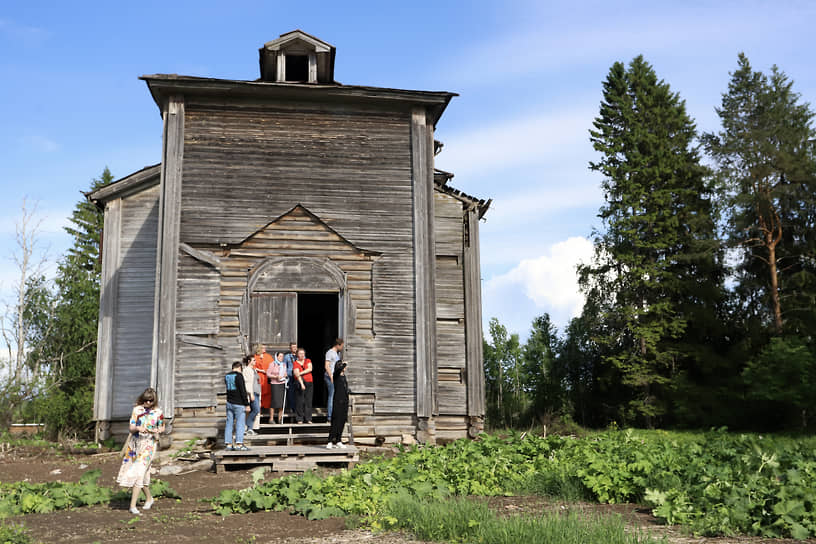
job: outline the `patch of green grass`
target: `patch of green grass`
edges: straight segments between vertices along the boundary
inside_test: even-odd
[[[563,514],[545,514],[541,516],[522,515],[507,517],[497,516],[486,504],[462,498],[449,501],[423,501],[405,494],[394,498],[387,503],[382,529],[402,529],[412,532],[418,539],[445,542],[477,542],[485,544],[594,544],[646,544],[661,542],[649,536],[626,531],[620,517],[600,516],[583,516],[575,513]]]

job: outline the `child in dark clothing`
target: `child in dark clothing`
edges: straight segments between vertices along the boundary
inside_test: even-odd
[[[245,451],[249,449],[243,443],[246,414],[251,411],[242,370],[243,365],[239,360],[232,364],[232,372],[225,375],[226,393],[226,422],[224,439],[227,450],[238,450]],[[235,441],[233,447],[233,424],[235,428]]]

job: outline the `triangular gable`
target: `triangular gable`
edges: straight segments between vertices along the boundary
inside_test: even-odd
[[[330,226],[315,214],[299,203],[289,210],[271,221],[242,240],[237,246],[242,247],[252,243],[254,239],[256,239],[264,233],[274,229],[276,227],[285,227],[285,230],[298,230],[297,224],[303,222],[303,219],[307,219],[312,225],[318,225],[334,239],[334,241],[339,242],[358,255],[368,257],[375,257],[381,255],[381,252],[367,250],[360,248],[336,231]],[[302,229],[313,233],[315,229]],[[285,223],[293,223],[289,226]]]
[[[331,51],[335,47],[319,39],[300,30],[294,30],[281,35],[280,37],[264,44],[264,49],[271,50],[279,50],[299,41],[304,42],[310,46],[318,53]]]

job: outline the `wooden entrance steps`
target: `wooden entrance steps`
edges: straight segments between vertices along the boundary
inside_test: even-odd
[[[294,471],[299,472],[310,470],[320,465],[342,465],[349,467],[359,460],[359,450],[354,446],[348,443],[346,449],[328,449],[324,445],[262,446],[251,446],[249,451],[234,451],[220,450],[213,453],[217,473],[221,473],[230,465],[271,465],[273,471],[284,472]]]
[[[349,424],[344,428],[343,441],[347,447],[330,449],[326,448],[330,425],[324,415],[316,414],[312,423],[296,423],[290,416],[286,416],[283,423],[273,423],[263,422],[255,435],[244,435],[244,444],[250,449],[246,451],[227,451],[222,447],[212,452],[216,472],[223,472],[229,465],[271,465],[273,471],[306,471],[321,465],[341,465],[350,467],[359,460],[359,450],[353,444],[353,438]],[[268,417],[264,416],[261,421],[267,421]]]

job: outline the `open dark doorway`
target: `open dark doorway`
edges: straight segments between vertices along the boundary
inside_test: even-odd
[[[325,353],[332,345],[339,332],[338,319],[338,293],[313,293],[297,292],[297,316],[298,345],[305,349],[307,358],[312,361],[314,370],[314,391],[313,406],[326,408],[327,394],[324,378],[324,359]]]

